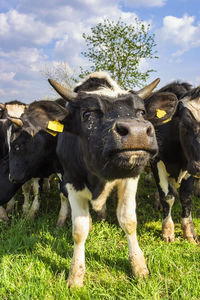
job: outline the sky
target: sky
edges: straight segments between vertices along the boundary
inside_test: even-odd
[[[152,68],[157,71],[152,73],[148,84],[157,77],[161,77],[160,87],[174,80],[186,81],[196,86],[200,85],[200,0],[194,0],[50,0],[46,1],[36,0],[0,0],[0,102],[5,102],[17,99],[26,103],[30,103],[35,100],[44,99],[52,94],[48,81],[41,73],[45,70],[54,66],[59,62],[66,62],[71,70],[79,71],[80,66],[84,67],[88,65],[87,61],[81,54],[86,45],[82,33],[90,34],[90,28],[107,18],[116,21],[120,18],[128,24],[134,22],[135,17],[151,25],[150,33],[155,34],[156,48],[158,52],[159,59],[142,61],[140,66],[143,71]]]

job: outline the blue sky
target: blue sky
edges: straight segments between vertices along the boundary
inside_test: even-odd
[[[16,99],[29,103],[35,100],[41,99],[53,94],[47,81],[40,73],[47,68],[51,68],[59,62],[67,62],[71,70],[79,71],[79,66],[86,66],[87,62],[81,54],[85,45],[82,36],[82,32],[89,33],[91,27],[106,18],[117,21],[120,16],[124,22],[131,23],[136,17],[151,25],[151,33],[155,34],[159,59],[152,61],[141,61],[141,68],[144,72],[147,68],[154,68],[157,72],[151,74],[151,80],[157,77],[161,78],[160,87],[174,80],[182,80],[190,82],[195,86],[200,85],[200,0],[99,0],[50,0],[46,1],[36,0],[0,0],[0,101],[3,102]]]

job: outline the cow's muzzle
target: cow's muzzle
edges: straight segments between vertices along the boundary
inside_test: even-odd
[[[118,142],[117,141],[119,148],[118,146],[117,152],[134,151],[142,151],[153,152],[153,153],[157,152],[157,145],[154,128],[152,124],[150,122],[138,120],[136,119],[137,120],[125,121],[118,121],[114,124],[113,131],[114,135]]]

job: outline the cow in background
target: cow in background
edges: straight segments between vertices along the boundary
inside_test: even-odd
[[[6,177],[10,175],[8,170],[9,166],[8,158],[9,146],[8,140],[10,140],[11,132],[15,127],[15,132],[17,129],[17,125],[10,126],[13,124],[10,120],[17,122],[19,122],[19,118],[28,106],[28,105],[16,100],[4,103],[0,103],[0,118],[1,116],[0,125],[0,159],[4,159],[2,170],[0,177],[6,176],[1,182],[5,184],[10,188],[10,193],[7,188],[3,189],[3,192],[0,198],[0,203],[7,203],[6,211],[1,205],[0,208],[0,215],[3,220],[7,222],[9,221],[7,214],[11,212],[14,206],[15,202],[14,195],[20,186],[22,187],[22,192],[24,196],[23,210],[23,214],[33,219],[38,212],[40,204],[39,201],[39,193],[40,187],[38,175],[42,175],[41,172],[33,172],[34,166],[33,167],[32,173],[34,173],[33,176],[29,176],[27,179],[17,183],[10,183]],[[30,201],[31,188],[33,191],[33,201],[31,206]],[[63,105],[67,102],[63,99],[56,100],[62,105]],[[46,170],[47,177],[51,174]],[[12,199],[9,198],[12,193]]]
[[[161,123],[173,115],[178,99],[173,95],[166,94],[163,98],[155,99],[146,108],[143,99],[149,96],[160,80],[157,80],[137,93],[121,89],[105,72],[97,72],[90,75],[79,85],[75,88],[74,92],[64,88],[55,81],[50,80],[51,84],[61,96],[69,102],[65,109],[58,104],[48,101],[39,101],[31,104],[21,118],[23,130],[35,135],[42,130],[52,129],[52,124],[63,127],[58,121],[62,122],[64,126],[64,132],[58,138],[57,153],[64,171],[63,184],[67,191],[72,211],[74,250],[68,281],[68,286],[82,286],[85,270],[85,243],[89,230],[89,200],[93,207],[101,208],[112,189],[116,186],[118,187],[118,199],[117,216],[120,224],[127,236],[129,247],[129,257],[132,269],[133,275],[143,277],[148,275],[148,271],[143,253],[138,245],[136,231],[136,211],[135,197],[139,176],[148,160],[157,153],[157,143],[153,126],[148,120],[156,119]],[[155,111],[161,107],[166,110],[166,115],[158,119]],[[10,167],[10,172],[14,172],[14,161]]]
[[[16,185],[9,182],[7,177],[9,173],[8,170],[8,166],[6,166],[8,163],[8,156],[7,158],[8,152],[7,132],[8,124],[9,126],[10,122],[8,119],[10,115],[10,117],[19,118],[24,111],[26,107],[26,104],[16,100],[5,103],[6,104],[0,103],[0,160],[4,160],[1,165],[2,165],[1,171],[2,173],[0,176],[4,177],[1,183],[5,187],[1,190],[3,191],[1,196],[0,203],[7,203],[6,211],[3,206],[0,206],[0,218],[5,221],[8,222],[9,220],[7,214],[11,213],[13,209],[15,202],[14,195],[15,193],[18,189],[20,187],[19,184]],[[11,194],[13,196],[10,198]]]
[[[159,154],[152,164],[152,168],[159,192],[160,199],[163,211],[162,235],[165,242],[174,242],[174,224],[171,216],[171,212],[175,197],[177,188],[179,188],[179,192],[182,208],[182,220],[181,225],[184,237],[191,242],[197,242],[197,237],[195,233],[191,213],[191,207],[193,188],[194,176],[199,176],[200,172],[200,88],[192,88],[190,84],[175,82],[164,87],[157,92],[151,95],[147,100],[147,107],[149,100],[151,104],[152,99],[162,97],[166,92],[170,92],[177,96],[179,101],[175,113],[169,122],[158,127],[155,122],[155,129],[159,147]]]

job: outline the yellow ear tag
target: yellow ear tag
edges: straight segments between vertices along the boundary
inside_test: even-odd
[[[158,109],[156,111],[156,115],[158,118],[162,118],[166,115],[166,111]]]
[[[63,132],[64,125],[59,122],[56,120],[54,121],[50,121],[48,122],[48,126],[47,128],[53,131],[58,132]]]
[[[47,129],[46,132],[52,135],[53,136],[57,136],[57,132],[52,131]]]
[[[168,119],[162,122],[164,124],[172,120],[171,119],[171,118]]]

